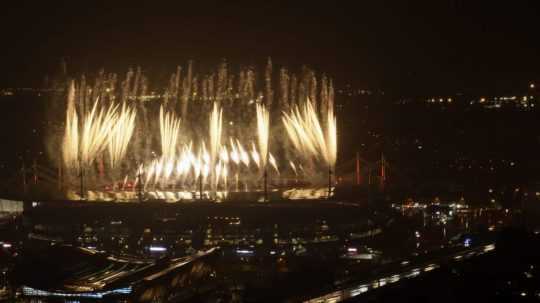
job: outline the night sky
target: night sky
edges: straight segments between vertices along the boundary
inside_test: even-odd
[[[263,64],[269,55],[276,64],[297,68],[304,64],[331,75],[342,85],[350,83],[355,86],[381,89],[406,94],[473,92],[514,89],[540,78],[540,8],[539,1],[447,1],[393,1],[305,1],[264,1],[236,2],[177,1],[173,4],[159,4],[155,1],[146,1],[144,6],[102,4],[98,6],[91,1],[73,1],[63,5],[53,5],[42,1],[26,4],[18,1],[3,5],[0,21],[2,45],[0,49],[0,87],[40,85],[45,74],[51,74],[58,69],[60,58],[65,57],[70,71],[92,73],[103,67],[110,71],[124,72],[129,67],[140,65],[154,77],[164,77],[174,71],[174,66],[193,58],[199,66],[214,67],[223,57],[235,64]]]

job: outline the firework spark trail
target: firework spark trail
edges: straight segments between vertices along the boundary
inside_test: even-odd
[[[243,164],[248,168],[249,168],[250,160],[249,155],[248,153],[240,143],[238,139],[236,141],[239,154],[240,154],[240,158]]]
[[[337,160],[337,120],[333,112],[334,111],[328,111],[327,137],[327,155],[329,167],[334,168]]]
[[[154,181],[154,185],[156,185],[160,180],[161,175],[163,170],[164,158],[162,158],[158,160],[156,159],[154,163],[155,163]]]
[[[125,188],[128,182],[128,175],[126,175],[122,183],[122,190],[125,190]]]
[[[280,174],[277,164],[276,160],[272,154],[270,153],[269,152],[269,157],[268,161],[270,164],[274,169],[278,175]]]
[[[337,151],[337,138],[336,119],[332,110],[328,110],[326,133],[322,128],[319,117],[309,99],[302,109],[296,108],[289,113],[283,113],[283,122],[286,130],[295,148],[304,155],[306,154],[315,157],[322,158],[329,167],[335,166]]]
[[[163,177],[163,184],[167,183],[174,169],[174,159],[169,159],[165,160],[164,158]]]
[[[174,114],[167,112],[166,114],[162,105],[160,109],[159,119],[160,125],[161,143],[162,155],[166,160],[171,160],[175,158],[176,151],[179,132],[180,126],[180,119],[176,118]]]
[[[220,159],[224,164],[228,164],[229,162],[229,154],[226,146],[222,146],[220,153]]]
[[[296,176],[298,175],[296,165],[291,161],[289,161],[289,164],[295,175]]]
[[[304,109],[304,126],[306,129],[312,143],[318,149],[319,155],[321,155],[328,164],[329,162],[328,155],[327,146],[323,130],[322,129],[320,121],[318,117],[315,109],[309,99]]]
[[[230,147],[231,149],[230,154],[230,158],[235,165],[235,172],[234,176],[235,184],[235,190],[238,191],[239,189],[239,173],[240,167],[239,165],[241,160],[240,158],[240,154],[236,145],[232,138],[230,138]]]
[[[202,145],[200,151],[200,156],[203,162],[207,164],[210,164],[211,162],[211,157],[206,147],[206,145],[204,141],[203,140]]]
[[[215,167],[214,182],[215,186],[217,187],[219,184],[223,167],[221,160],[220,162],[219,160]]]
[[[260,160],[261,165],[260,166],[262,170],[265,170],[268,159],[268,153],[269,131],[269,114],[264,105],[258,104],[256,106],[257,125],[258,143],[259,148]]]
[[[117,116],[117,105],[111,104],[106,111],[103,107],[98,111],[99,100],[96,100],[90,113],[84,117],[82,132],[82,136],[80,145],[81,151],[81,160],[84,166],[89,166],[94,161],[96,157],[104,151],[107,146],[110,130],[114,127]]]
[[[201,176],[202,166],[201,156],[200,153],[199,154],[197,157],[193,157],[191,160],[191,166],[193,167],[195,179],[196,181]]]
[[[258,153],[254,143],[252,141],[252,147],[251,154],[253,162],[255,163],[258,168],[262,167],[261,166],[261,161],[259,153]]]
[[[138,167],[137,171],[134,184],[133,183],[133,188],[136,188],[142,184],[143,180],[141,180],[144,172],[143,166],[142,164]]]
[[[224,188],[228,189],[228,168],[224,163],[223,165],[222,171],[222,175],[224,186]]]
[[[66,167],[71,167],[75,168],[78,167],[79,140],[78,117],[74,103],[75,99],[75,85],[72,81],[69,88],[68,97],[65,130],[62,147],[64,163]]]
[[[302,146],[300,138],[295,126],[296,122],[295,120],[296,120],[295,114],[294,112],[290,115],[286,113],[285,112],[282,118],[286,131],[289,136],[289,138],[293,144],[293,145],[297,150],[302,151],[303,151],[304,147]]]
[[[210,167],[209,163],[206,162],[202,164],[202,166],[201,173],[203,177],[203,181],[202,179],[203,184],[206,184],[207,182],[207,178],[209,177],[210,171]]]
[[[182,183],[184,182],[191,168],[192,158],[193,160],[194,156],[192,152],[192,144],[191,142],[188,144],[183,146],[181,154],[179,158],[176,163],[176,175],[177,179],[180,179]]]
[[[237,147],[232,138],[230,138],[230,145],[231,147],[230,158],[237,166],[240,162],[240,154]]]
[[[310,157],[311,156],[317,156],[318,154],[316,144],[313,140],[313,137],[311,133],[311,129],[309,115],[306,107],[302,113],[297,106],[290,114],[286,113],[283,114],[283,122],[289,136],[295,148],[299,151],[301,155]]]
[[[210,162],[211,158],[209,153],[206,148],[204,141],[203,141],[199,149],[197,157],[193,159],[192,165],[194,168],[195,176],[195,180],[202,178],[202,184],[205,185],[209,176],[211,168]]]
[[[148,185],[154,176],[155,171],[156,167],[156,160],[154,160],[149,166],[149,167],[146,173],[146,179],[144,185],[144,189],[146,190],[147,185]]]
[[[217,157],[218,157],[221,145],[222,123],[222,110],[215,101],[210,117],[210,124],[209,128],[210,132],[210,160],[208,164],[212,167],[215,165]],[[212,187],[214,190],[216,186],[215,182],[212,182]]]
[[[158,183],[163,187],[168,183],[175,166],[177,145],[180,127],[180,119],[170,112],[165,112],[163,105],[160,108],[160,112],[159,116],[162,154],[160,159],[156,168],[156,173],[154,183]]]
[[[128,109],[125,103],[124,103],[118,116],[113,126],[109,135],[108,149],[110,160],[110,165],[114,168],[124,157],[127,151],[127,148],[134,131],[135,123],[136,113],[134,109]]]

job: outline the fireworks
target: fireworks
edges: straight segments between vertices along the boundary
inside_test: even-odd
[[[318,117],[310,100],[301,109],[297,107],[290,113],[284,113],[283,118],[283,122],[290,138],[294,146],[300,153],[306,157],[320,157],[330,167],[335,166],[336,150],[336,134],[335,117],[329,112],[328,122],[326,129],[326,136]]]
[[[327,162],[330,168],[332,168],[335,166],[337,158],[337,120],[333,112],[329,111],[327,119],[326,147],[326,154]]]
[[[257,122],[258,140],[259,152],[261,157],[260,161],[261,165],[260,165],[263,170],[266,168],[266,163],[268,159],[268,152],[269,130],[269,114],[264,105],[257,104],[256,107]]]
[[[110,164],[113,168],[121,162],[125,155],[127,151],[128,144],[133,134],[135,123],[136,113],[134,109],[128,109],[125,103],[124,103],[116,121],[113,125],[108,136],[109,140],[108,145],[108,149],[110,160]]]
[[[85,167],[93,163],[97,156],[104,151],[107,146],[109,136],[114,132],[110,131],[115,127],[117,116],[117,106],[112,104],[106,109],[105,107],[99,106],[99,100],[96,100],[92,109],[89,114],[85,115],[82,128],[82,135],[80,144],[81,152],[81,161]]]
[[[218,154],[221,148],[222,124],[222,111],[216,103],[214,103],[212,112],[211,112],[209,120],[210,122],[209,128],[210,146],[210,160],[207,164],[211,167],[216,167],[214,183],[213,181],[212,185],[214,189],[216,187],[219,180],[221,169],[220,170],[221,165],[219,164],[216,165]]]
[[[78,168],[79,135],[78,124],[78,115],[74,105],[75,97],[75,92],[74,83],[72,82],[69,89],[68,96],[66,116],[65,132],[62,146],[64,165],[71,168]]]
[[[271,153],[269,153],[268,158],[268,160],[270,164],[274,169],[277,174],[279,174],[279,170],[277,164],[277,163],[274,157]]]
[[[293,171],[296,177],[298,174],[297,169],[295,164],[291,161],[289,161],[290,166]]]
[[[175,158],[178,138],[180,126],[180,119],[178,119],[171,113],[164,113],[164,109],[161,105],[160,110],[159,118],[161,141],[161,151],[163,159],[171,161]]]
[[[112,168],[122,160],[126,153],[128,144],[133,133],[136,113],[134,109],[129,109],[124,103],[119,111],[118,106],[111,104],[108,108],[102,107],[97,99],[90,112],[82,114],[83,119],[81,128],[79,128],[79,115],[75,108],[74,102],[75,90],[73,82],[68,93],[68,103],[66,115],[66,124],[62,149],[65,167],[71,168],[79,168],[79,162],[84,166],[90,165],[106,148],[108,151]]]
[[[230,74],[226,64],[221,64],[217,73],[203,76],[193,73],[191,63],[185,78],[181,79],[179,71],[172,76],[171,84],[162,94],[148,93],[146,79],[139,70],[129,73],[121,88],[115,88],[114,77],[99,79],[91,94],[74,82],[70,84],[66,106],[66,115],[62,143],[62,164],[67,172],[69,186],[76,184],[78,172],[84,168],[88,187],[96,190],[105,189],[133,190],[136,184],[146,191],[198,191],[200,185],[210,193],[244,190],[261,190],[261,178],[269,176],[268,184],[295,182],[301,177],[314,184],[321,183],[326,168],[334,169],[337,153],[337,122],[333,110],[333,90],[331,82],[324,77],[318,81],[314,72],[308,71],[299,78],[284,69],[279,70],[279,90],[274,95],[272,67],[270,61],[263,76],[264,90],[257,90],[257,73],[251,68],[241,70],[237,78]]]

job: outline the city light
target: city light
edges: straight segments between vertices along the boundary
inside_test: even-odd
[[[167,248],[162,246],[150,246],[149,249],[149,251],[154,252],[163,252],[167,251]]]
[[[237,254],[242,255],[253,255],[254,253],[254,251],[253,250],[245,249],[237,249],[236,252]]]

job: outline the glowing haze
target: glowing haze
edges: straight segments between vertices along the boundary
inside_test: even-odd
[[[324,76],[318,78],[313,71],[305,69],[298,76],[283,68],[274,76],[271,61],[260,75],[253,67],[243,68],[235,75],[224,62],[213,73],[196,75],[190,62],[185,72],[180,66],[171,76],[168,86],[160,93],[149,88],[147,79],[140,69],[128,72],[124,80],[119,83],[117,75],[100,73],[92,86],[84,77],[69,84],[65,107],[65,121],[62,132],[55,133],[48,139],[50,144],[60,142],[62,146],[61,160],[55,157],[57,151],[51,153],[62,172],[60,180],[69,194],[77,192],[80,175],[84,172],[85,190],[97,192],[123,191],[134,192],[138,189],[150,192],[197,192],[202,186],[209,196],[235,191],[259,191],[262,186],[262,171],[268,171],[270,189],[297,187],[300,180],[305,184],[322,184],[328,169],[334,169],[337,156],[337,123],[333,108],[334,94],[332,82]],[[273,83],[279,84],[275,91]]]

